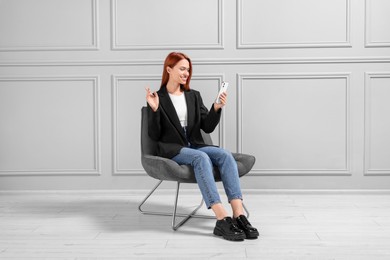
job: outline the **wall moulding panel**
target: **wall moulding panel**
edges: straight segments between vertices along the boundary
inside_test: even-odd
[[[134,133],[131,130],[133,125],[140,125],[141,117],[141,108],[146,105],[145,95],[145,91],[144,87],[152,85],[158,85],[161,79],[161,75],[112,75],[112,117],[113,121],[112,130],[113,133],[112,148],[113,175],[145,175],[145,173],[140,162],[140,127],[137,127],[138,131]],[[152,89],[152,91],[156,91],[156,89]]]
[[[365,161],[364,174],[368,176],[371,175],[390,175],[390,165],[389,161],[390,155],[390,138],[389,134],[390,130],[390,122],[389,118],[390,110],[389,100],[390,94],[390,72],[367,72],[365,75],[366,80],[365,85]]]
[[[113,122],[112,130],[113,134],[113,160],[113,175],[146,175],[140,163],[140,133],[132,131],[134,125],[140,125],[141,117],[141,107],[146,106],[145,93],[144,87],[149,86],[159,86],[161,79],[161,75],[114,75],[112,76],[113,116],[112,114]],[[215,86],[219,86],[223,80],[223,75],[214,75],[198,74],[193,76],[191,80],[192,84],[198,86],[197,90],[201,91],[203,97],[203,101],[205,105],[211,104],[218,92],[218,88],[213,89],[209,87],[209,83],[213,82]],[[224,128],[224,114],[219,125],[212,137],[216,145],[223,146],[225,141]],[[159,90],[151,88],[152,92]]]
[[[237,134],[237,151],[255,155],[259,159],[252,171],[255,175],[351,175],[350,168],[350,140],[349,73],[334,73],[330,74],[237,74],[238,83],[237,108],[238,125]],[[258,97],[255,104],[249,101],[252,96]],[[251,110],[256,110],[256,114],[252,114]]]
[[[112,19],[112,50],[148,50],[155,49],[159,50],[170,49],[223,49],[223,13],[222,0],[209,0],[187,1],[185,10],[183,10],[183,5],[182,1],[176,0],[160,1],[148,0],[141,1],[111,0]],[[161,12],[169,5],[169,13],[176,15],[167,15],[167,12]],[[133,7],[137,2],[137,8]]]
[[[97,0],[71,0],[67,1],[55,0],[37,0],[33,1],[25,0],[2,0],[0,11],[0,51],[61,51],[98,50],[98,33],[99,29],[98,5]]]
[[[210,104],[213,104],[218,93],[220,85],[224,80],[225,76],[222,74],[197,74],[192,76],[191,84],[195,89],[201,93],[204,105],[210,110]],[[221,119],[219,124],[216,129],[211,135],[214,144],[225,148],[226,140],[225,131],[225,113],[222,113]]]
[[[365,13],[365,47],[390,47],[390,29],[389,31],[390,17],[389,15],[390,11],[390,1],[386,0],[365,0],[365,6],[366,4]]]
[[[321,1],[301,0],[298,5],[296,1],[282,0],[271,1],[241,0],[237,0],[237,47],[240,49],[250,48],[251,49],[274,48],[317,48],[340,47],[352,47],[350,40],[350,0],[325,0]]]
[[[390,63],[390,57],[382,56],[375,57],[331,57],[325,58],[321,57],[313,58],[270,58],[266,59],[248,58],[234,58],[192,59],[193,65],[256,65],[279,64],[345,64]],[[55,66],[59,67],[84,66],[90,67],[101,66],[161,66],[164,62],[164,60],[148,60],[143,60],[56,60],[44,61],[40,60],[32,61],[0,61],[0,67],[34,67]]]
[[[0,119],[2,123],[0,130],[0,175],[100,175],[100,128],[99,123],[100,117],[99,106],[99,76],[39,76],[35,77],[0,77]]]

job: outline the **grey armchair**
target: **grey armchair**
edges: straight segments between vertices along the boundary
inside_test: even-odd
[[[142,107],[141,124],[141,159],[142,165],[147,174],[159,181],[155,187],[150,191],[139,205],[138,209],[143,214],[155,215],[172,216],[172,229],[176,230],[192,217],[199,218],[205,218],[214,219],[214,216],[200,215],[196,213],[203,204],[203,198],[199,205],[192,212],[188,214],[177,213],[177,207],[180,185],[182,183],[197,183],[195,177],[192,167],[187,165],[179,165],[173,160],[157,156],[156,155],[156,142],[151,139],[148,134],[148,120],[147,107]],[[143,210],[142,207],[153,193],[160,185],[164,181],[173,181],[177,182],[176,194],[174,204],[173,212],[147,211]],[[232,153],[237,163],[240,178],[250,172],[255,162],[255,156],[238,153]],[[211,136],[202,132],[203,138],[207,144],[212,144]],[[214,177],[216,181],[221,181],[220,174],[216,166],[214,169]],[[185,217],[179,224],[176,224],[176,217]],[[244,204],[244,208],[249,218],[249,213]]]

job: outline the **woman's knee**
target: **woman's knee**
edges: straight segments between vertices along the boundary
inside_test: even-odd
[[[232,154],[229,150],[221,149],[221,157],[223,157],[226,161],[226,159],[230,160],[234,160],[234,158]]]
[[[194,158],[193,163],[196,164],[205,164],[212,165],[212,163],[209,157],[206,153],[201,151],[197,151],[197,152],[194,156]]]

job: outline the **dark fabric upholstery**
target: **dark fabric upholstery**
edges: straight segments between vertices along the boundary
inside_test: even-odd
[[[174,160],[156,156],[156,150],[157,146],[156,142],[151,139],[148,134],[148,130],[147,107],[143,107],[142,110],[141,135],[141,160],[143,167],[148,175],[159,180],[177,181],[183,183],[196,183],[196,182],[193,170],[191,166],[177,164]],[[236,160],[240,177],[246,175],[252,168],[255,162],[255,157],[251,155],[237,153],[233,153],[233,156]],[[212,144],[211,136],[202,132],[203,138],[207,144]],[[214,169],[214,176],[216,181],[220,181],[220,174],[216,166]]]

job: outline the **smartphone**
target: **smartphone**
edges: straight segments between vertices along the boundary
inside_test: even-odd
[[[216,103],[219,103],[217,104],[221,103],[220,100],[220,95],[224,92],[226,92],[229,84],[228,82],[222,82],[218,95],[216,101]]]

